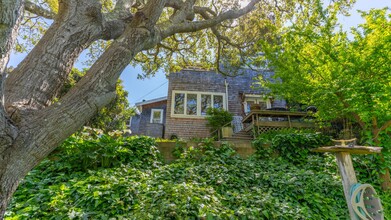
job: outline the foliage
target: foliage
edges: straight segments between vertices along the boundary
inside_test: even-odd
[[[294,1],[282,1],[275,5],[270,3],[264,3],[263,7],[255,7],[256,12],[251,15],[243,17],[237,23],[233,20],[224,21],[222,26],[218,25],[212,30],[206,30],[188,33],[178,33],[174,36],[163,39],[162,43],[153,48],[148,51],[137,54],[135,59],[130,62],[134,66],[138,65],[142,67],[142,73],[139,73],[139,77],[149,77],[154,74],[157,70],[164,68],[166,72],[178,71],[186,66],[196,66],[206,69],[216,68],[223,72],[222,64],[229,65],[230,71],[225,74],[233,74],[234,70],[239,70],[240,65],[246,64],[244,57],[255,54],[252,45],[271,28],[281,23],[272,19],[272,14],[281,14],[282,9],[286,14],[293,14],[292,8],[297,3]],[[25,52],[31,50],[45,33],[50,26],[51,20],[42,18],[26,10],[24,21],[20,33],[22,40],[15,46],[18,52]],[[82,62],[90,67],[107,48],[111,41],[98,40],[92,43],[88,50],[87,56],[89,60]],[[235,10],[245,5],[239,0],[226,1],[224,0],[217,1],[202,1],[200,4],[204,7],[210,7],[217,11]],[[38,6],[48,10],[55,14],[58,14],[58,0],[30,0]],[[117,1],[111,0],[101,0],[102,8],[102,12],[111,14]],[[176,10],[167,7],[162,13],[158,23],[164,23],[168,21]],[[145,5],[146,1],[135,0],[133,11],[137,7],[141,8]],[[200,20],[205,19],[207,15],[197,14],[195,19]],[[238,31],[244,35],[238,35]]]
[[[130,116],[134,114],[134,109],[129,107],[129,103],[127,99],[128,93],[124,88],[121,80],[118,80],[116,86],[116,98],[107,105],[97,112],[96,115],[87,122],[86,122],[85,126],[101,129],[107,132],[115,130],[123,130],[127,128],[127,124]],[[67,93],[85,74],[86,70],[81,71],[75,68],[73,68],[59,94],[59,98]]]
[[[223,127],[224,126],[231,126],[230,122],[233,120],[233,114],[224,109],[214,108],[208,108],[206,114],[207,126],[209,126],[212,132]]]
[[[338,7],[325,9],[321,9],[321,1],[316,1],[309,17],[298,17],[292,25],[281,30],[278,35],[279,44],[270,47],[264,42],[260,43],[265,51],[265,58],[269,61],[268,65],[276,71],[274,78],[279,80],[271,82],[263,81],[274,92],[300,103],[316,105],[319,110],[319,115],[324,119],[333,119],[343,116],[356,115],[371,128],[373,116],[377,119],[377,123],[381,125],[390,120],[391,116],[389,112],[390,106],[391,90],[390,86],[391,79],[390,52],[391,44],[389,39],[391,35],[391,21],[385,10],[373,10],[367,13],[362,13],[367,22],[352,30],[353,40],[349,40],[348,34],[338,29],[337,19]]]
[[[308,156],[311,154],[310,149],[315,149],[313,148],[324,146],[328,143],[330,143],[330,138],[319,134],[307,133],[305,134],[294,134],[278,135],[273,138],[272,145],[272,149],[276,150],[282,157],[287,159],[293,163],[305,163]]]
[[[85,132],[82,137],[73,136],[66,141],[60,149],[31,172],[24,180],[17,192],[6,215],[6,219],[121,219],[194,219],[198,218],[215,219],[343,219],[347,217],[347,213],[341,185],[332,156],[320,157],[312,154],[307,158],[308,163],[297,166],[281,158],[263,159],[254,158],[244,159],[238,157],[230,146],[224,143],[218,148],[214,147],[214,141],[207,139],[183,151],[179,159],[169,164],[162,164],[158,158],[153,139],[145,137],[134,137],[124,138],[114,135]],[[102,158],[109,158],[113,163],[101,163]],[[92,151],[92,158],[85,154]],[[116,156],[111,155],[115,151]]]
[[[59,169],[65,169],[60,171],[66,173],[91,170],[91,169],[119,167],[123,164],[131,163],[132,166],[140,168],[144,166],[158,166],[161,161],[160,155],[157,149],[155,140],[149,137],[140,136],[122,137],[123,133],[114,133],[106,134],[97,129],[92,129],[86,128],[79,134],[73,135],[64,142],[49,158],[63,164]]]
[[[320,133],[316,133],[310,130],[306,130],[298,131],[300,130],[285,129],[287,130],[273,131],[267,132],[258,136],[256,140],[254,140],[253,144],[258,150],[258,156],[263,158],[268,157],[274,155],[272,153],[278,154],[282,158],[288,161],[293,164],[298,165],[304,164],[308,162],[308,157],[315,154],[310,152],[310,150],[318,147],[325,146],[329,145],[331,141],[330,137],[324,135]]]
[[[318,110],[316,114],[321,120],[330,120],[346,118],[358,124],[361,128],[362,138],[361,142],[368,145],[389,148],[389,142],[385,142],[381,137],[390,136],[391,122],[391,66],[391,15],[388,9],[376,10],[361,13],[366,22],[351,30],[351,38],[338,23],[337,16],[343,9],[338,3],[323,9],[323,1],[315,0],[304,8],[304,13],[298,14],[290,25],[282,28],[271,35],[274,43],[261,41],[259,45],[266,56],[260,58],[259,61],[276,70],[273,80],[261,79],[261,83],[271,89],[273,93],[279,94],[289,100],[304,104],[317,106]],[[379,160],[383,163],[382,168],[389,174],[390,165],[384,157],[389,159],[390,155],[386,155],[389,150],[385,150]],[[383,176],[385,188],[391,189],[391,180]]]
[[[353,117],[361,123],[364,129],[370,129],[374,126],[383,130],[387,129],[381,125],[386,125],[391,119],[390,111],[391,95],[390,56],[391,20],[385,9],[381,10],[373,10],[367,13],[361,12],[367,22],[352,30],[353,40],[349,39],[347,33],[337,29],[338,25],[337,20],[338,7],[322,9],[320,1],[315,1],[313,12],[310,17],[298,17],[295,23],[281,30],[278,36],[279,44],[272,46],[263,42],[261,43],[269,66],[275,69],[274,81],[263,81],[273,92],[300,103],[316,105],[318,109],[318,115],[323,119],[334,119],[338,117]]]

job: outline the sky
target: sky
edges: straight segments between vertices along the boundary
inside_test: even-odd
[[[137,79],[137,75],[142,73],[141,67],[134,67],[128,66],[123,72],[120,77],[123,81],[124,88],[129,92],[128,99],[131,106],[138,102],[141,102],[142,100],[146,100],[163,97],[167,95],[168,87],[168,82],[163,71],[158,72],[155,76],[147,79]],[[355,27],[363,21],[359,14],[356,10],[367,11],[372,8],[378,8],[391,7],[391,0],[357,0],[357,1],[354,7],[351,11],[351,17],[339,17],[340,21],[343,25],[345,30],[349,30],[351,27]],[[25,54],[12,54],[10,59],[9,66],[14,66],[15,68],[20,61],[25,57]],[[83,59],[83,53],[82,53],[78,63],[75,66],[79,68],[84,66],[80,63]]]

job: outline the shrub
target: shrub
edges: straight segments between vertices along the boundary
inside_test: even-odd
[[[88,136],[82,141],[74,137],[63,145],[61,150],[55,154],[58,159],[45,160],[24,179],[16,193],[6,215],[6,219],[200,219],[347,219],[347,211],[340,180],[336,172],[336,166],[329,157],[309,156],[307,164],[299,167],[286,160],[276,159],[268,159],[260,160],[256,158],[243,159],[234,154],[234,150],[226,143],[216,149],[211,139],[207,139],[188,149],[183,149],[179,159],[169,164],[160,163],[159,157],[155,155],[153,139],[144,137],[114,138],[105,136],[95,137]],[[130,151],[125,153],[120,150],[114,152],[123,155],[109,158],[118,159],[121,163],[110,163],[108,168],[96,161],[100,156],[88,158],[75,149],[78,147],[95,150],[94,152],[107,152],[100,149],[108,146],[119,150],[117,143]],[[77,168],[77,158],[89,161],[84,169]],[[95,147],[91,147],[93,140],[97,141]]]
[[[208,108],[207,111],[206,120],[207,118],[207,126],[209,126],[210,127],[212,132],[224,126],[232,126],[229,124],[233,119],[233,114],[229,112],[224,109],[212,108]]]
[[[309,155],[314,154],[309,150],[311,149],[323,146],[330,144],[331,138],[328,136],[308,130],[304,131],[296,131],[288,129],[290,130],[274,131],[259,135],[253,143],[257,150],[260,157],[269,156],[275,153],[279,155],[284,159],[292,163],[297,164],[301,164],[306,162]],[[264,145],[270,145],[270,148],[265,149]]]
[[[81,134],[73,135],[69,138],[53,153],[49,157],[49,159],[54,160],[62,164],[64,166],[58,167],[61,171],[73,172],[78,171],[85,171],[92,169],[117,167],[122,164],[129,163],[136,167],[144,167],[147,165],[155,165],[162,162],[162,159],[160,154],[156,147],[155,139],[144,136],[139,136],[123,137],[114,132],[109,134],[97,134],[89,132],[85,132]]]

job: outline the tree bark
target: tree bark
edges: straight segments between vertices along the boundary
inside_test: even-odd
[[[0,73],[2,74],[5,70],[6,66],[8,62],[11,50],[17,35],[19,24],[22,18],[23,6],[23,0],[16,0],[12,1],[2,0],[0,2],[1,15],[0,13]]]
[[[62,86],[70,71],[74,63],[82,51],[99,38],[102,31],[102,17],[100,13],[101,6],[98,2],[91,4],[89,0],[78,1],[74,0],[60,4],[59,13],[54,22],[39,42],[34,48],[9,76],[5,84],[5,106],[7,111],[11,113],[15,121],[19,122],[19,112],[15,112],[16,110],[29,109],[41,109],[46,106],[50,105],[51,100],[55,97],[58,91]]]
[[[381,186],[382,190],[387,192],[391,192],[391,177],[389,168],[386,168],[383,173],[380,172],[379,176],[382,181]],[[383,164],[385,161],[383,155],[380,155],[381,161]]]
[[[0,0],[0,12],[1,10],[0,19],[0,179],[2,179],[0,189],[0,219],[3,219],[4,212],[12,194],[16,190],[17,184],[13,184],[15,176],[13,175],[6,175],[6,167],[2,164],[6,164],[9,160],[4,153],[10,150],[18,132],[16,127],[13,125],[3,107],[4,102],[3,95],[3,90],[4,80],[6,77],[6,66],[8,62],[12,47],[17,35],[17,31],[22,17],[23,7],[23,0],[18,0],[12,1]],[[12,170],[8,171],[12,173]]]
[[[194,13],[191,7],[195,4],[194,0],[185,1],[184,5],[178,7],[175,22],[168,25],[157,24],[164,8],[171,1],[167,0],[160,0],[150,1],[134,15],[130,15],[130,11],[121,9],[121,4],[128,9],[132,1],[127,0],[119,1],[118,11],[114,11],[110,16],[120,15],[119,21],[111,18],[107,22],[101,11],[101,5],[96,0],[70,0],[60,2],[59,12],[56,17],[54,22],[40,41],[29,54],[10,75],[5,82],[5,103],[6,111],[0,117],[0,219],[2,219],[8,204],[21,179],[69,136],[80,128],[101,108],[108,104],[115,96],[115,85],[121,73],[138,52],[155,47],[161,40],[178,32],[192,32],[211,27],[225,20],[235,18],[249,12],[258,0],[253,0],[243,10],[229,11],[219,14],[207,21],[198,21],[190,22],[186,20]],[[93,42],[99,39],[111,39],[115,38],[109,48],[104,52],[75,86],[57,102],[52,103],[53,98],[61,87],[79,54]],[[23,6],[23,0],[19,0],[19,4]],[[0,43],[4,43],[1,38]]]
[[[18,136],[13,143],[12,146],[1,153],[0,167],[3,167],[0,171],[0,197],[1,201],[0,206],[0,220],[4,214],[7,206],[21,179],[34,167],[60,144],[65,139],[75,131],[84,125],[86,121],[94,115],[101,108],[109,103],[115,96],[115,86],[118,78],[129,62],[137,53],[146,48],[153,47],[158,42],[151,39],[157,39],[153,33],[156,31],[151,24],[150,30],[143,27],[139,27],[140,24],[144,25],[147,18],[144,15],[137,18],[133,25],[129,26],[121,38],[114,42],[94,64],[87,72],[85,76],[62,98],[58,102],[39,111],[30,112],[29,115],[24,115],[22,120],[17,124],[21,129]],[[154,10],[163,9],[162,4],[160,8],[155,6],[153,12],[159,14]]]

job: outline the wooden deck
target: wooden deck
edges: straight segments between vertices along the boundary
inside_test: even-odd
[[[243,124],[249,124],[244,130],[248,132],[254,129],[257,133],[261,133],[261,132],[269,129],[292,128],[311,128],[315,127],[315,123],[311,121],[306,112],[277,111],[271,110],[254,110],[249,113],[243,120]]]

